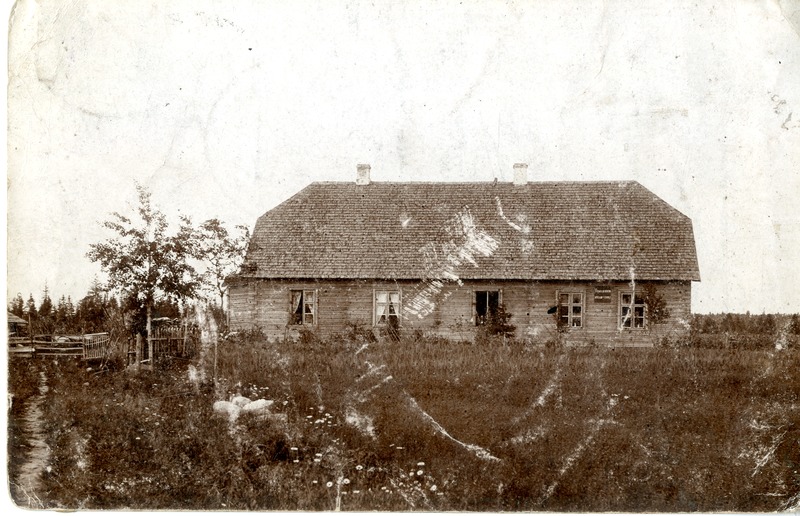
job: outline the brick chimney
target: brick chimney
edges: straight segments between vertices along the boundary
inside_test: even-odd
[[[528,180],[527,175],[528,163],[516,163],[513,165],[514,171],[514,179],[513,181],[514,185],[523,185],[527,184]]]
[[[370,178],[370,174],[371,166],[368,164],[357,164],[357,170],[356,185],[369,185],[371,181]]]

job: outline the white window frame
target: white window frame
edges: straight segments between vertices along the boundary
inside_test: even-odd
[[[291,288],[289,291],[289,326],[316,326],[318,322],[318,310],[319,296],[318,289]],[[300,320],[296,321],[295,317],[297,313],[297,307],[294,306],[294,293],[299,291],[301,296],[300,303],[301,312],[300,315]],[[313,295],[313,302],[309,304],[307,301],[309,293]],[[307,306],[311,306],[311,312],[306,312]],[[312,320],[309,323],[306,319],[309,314]]]
[[[618,326],[620,330],[629,331],[638,331],[646,329],[647,325],[647,308],[643,296],[634,290],[619,291],[618,316]],[[631,296],[630,303],[625,303],[623,298],[626,296]],[[636,315],[636,308],[641,308],[641,316]],[[641,326],[636,326],[637,320],[641,320]],[[633,318],[626,315],[633,313]],[[637,298],[642,302],[636,303]],[[627,314],[624,312],[627,308]]]
[[[560,290],[556,292],[557,325],[560,329],[567,330],[586,328],[586,296],[584,291],[578,290]],[[567,310],[566,314],[567,316],[565,324],[562,324],[563,317],[561,311],[562,304],[561,299],[562,296],[568,296],[566,306]],[[579,314],[575,314],[574,307],[579,307]],[[580,301],[576,303],[574,296],[579,296]],[[575,324],[576,320],[579,324]]]
[[[397,322],[397,326],[399,327],[401,319],[402,307],[402,291],[399,289],[379,289],[373,289],[373,308],[372,312],[373,322],[373,326],[388,326],[390,317],[394,316]],[[378,295],[382,293],[385,294],[387,299],[383,313],[386,317],[386,321],[381,321],[377,312],[379,306]],[[392,294],[397,294],[397,305],[395,308],[395,314],[390,314],[389,310],[392,304],[391,299]]]

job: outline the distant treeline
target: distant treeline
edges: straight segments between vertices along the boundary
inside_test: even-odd
[[[797,348],[800,343],[800,314],[752,314],[748,313],[742,314],[694,314],[691,319],[688,346],[695,347],[756,349]]]
[[[701,333],[753,333],[769,335],[776,335],[783,330],[789,334],[800,335],[800,315],[796,314],[752,314],[748,313],[742,314],[725,313],[717,314],[694,314],[691,322],[692,330]]]
[[[122,301],[111,295],[95,282],[84,297],[75,304],[70,296],[61,296],[56,303],[51,298],[47,287],[43,290],[41,303],[37,306],[31,293],[26,303],[19,292],[8,305],[8,312],[13,314],[29,322],[30,326],[16,325],[16,336],[24,336],[56,334],[84,334],[130,329],[134,327],[144,326],[144,315],[138,310],[134,300]],[[177,318],[181,316],[178,304],[163,299],[155,304],[153,310],[153,317]]]

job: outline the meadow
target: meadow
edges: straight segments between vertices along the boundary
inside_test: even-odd
[[[377,342],[356,338],[271,343],[253,332],[218,341],[216,353],[209,342],[194,361],[164,361],[151,370],[130,371],[120,366],[88,370],[85,363],[65,360],[14,361],[10,365],[10,388],[24,408],[26,382],[14,380],[16,374],[32,377],[44,372],[49,388],[43,410],[50,460],[41,477],[40,507],[70,509],[225,509],[449,511],[750,511],[798,510],[800,497],[800,352],[795,345],[786,349],[662,347],[646,349],[568,348],[496,342],[479,345],[430,339]],[[237,396],[274,401],[267,413],[225,414],[214,410],[214,403]]]

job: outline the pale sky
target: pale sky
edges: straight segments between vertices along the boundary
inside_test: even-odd
[[[389,1],[385,2],[281,1],[20,1],[12,11],[9,45],[8,296],[33,294],[39,300],[46,281],[52,296],[82,297],[100,268],[85,257],[89,244],[110,236],[99,224],[112,211],[130,212],[135,195],[134,179],[152,188],[155,203],[173,217],[182,212],[198,222],[214,217],[252,227],[257,217],[314,181],[353,181],[357,163],[371,163],[374,181],[511,181],[513,162],[529,162],[531,180],[636,180],[693,219],[702,281],[693,285],[693,311],[800,312],[800,0],[695,2],[633,1]]]

